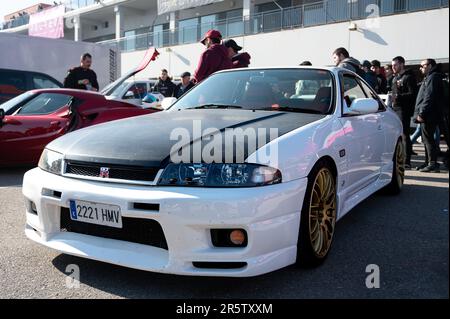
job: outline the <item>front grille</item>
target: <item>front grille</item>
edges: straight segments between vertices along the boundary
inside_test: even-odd
[[[160,168],[154,167],[141,167],[127,166],[91,163],[78,162],[72,161],[68,161],[66,167],[66,174],[71,174],[80,176],[91,177],[101,177],[101,168],[106,166],[109,170],[108,179],[114,179],[136,181],[153,182]]]
[[[136,218],[122,217],[122,228],[117,228],[75,221],[71,220],[70,216],[70,212],[68,208],[61,208],[60,230],[64,232],[70,232],[99,237],[119,240],[152,246],[168,250],[167,243],[161,226],[157,221],[148,219]]]

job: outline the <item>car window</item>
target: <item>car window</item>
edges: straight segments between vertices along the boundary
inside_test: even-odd
[[[32,78],[33,86],[35,89],[54,88],[60,88],[60,86],[54,81],[47,77],[40,75],[32,75]]]
[[[386,109],[385,105],[382,102],[378,95],[365,83],[361,81],[360,80],[360,85],[361,85],[366,95],[374,99],[378,102],[379,106],[379,110],[377,111],[385,111]]]
[[[259,70],[242,70],[229,72],[218,73],[210,77],[192,89],[173,105],[172,110],[205,107],[226,107],[250,110],[280,111],[328,114],[333,111],[334,99],[334,79],[329,71],[313,69],[281,69]]]
[[[142,99],[146,96],[148,92],[146,83],[134,83],[128,90],[129,93],[131,91],[133,94],[134,99]]]
[[[25,74],[20,72],[8,71],[0,71],[0,104],[16,96],[21,94],[26,91],[27,91],[26,78]]]
[[[69,104],[73,97],[68,95],[53,93],[43,93],[38,95],[34,98],[23,105],[16,113],[18,115],[38,115],[49,114],[54,112],[64,106]]]
[[[350,107],[350,106],[355,99],[363,98],[367,98],[366,94],[355,77],[350,75],[344,75],[343,78],[343,89],[344,95],[343,93],[344,101],[344,107]]]
[[[20,106],[26,102],[26,100],[27,100],[31,99],[34,94],[30,91],[25,93],[24,93],[15,97],[15,98],[11,99],[4,103],[0,105],[0,108],[4,110],[5,111],[5,115],[11,115],[15,113]]]

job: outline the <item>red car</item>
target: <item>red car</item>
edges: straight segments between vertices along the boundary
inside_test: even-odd
[[[43,150],[48,143],[69,132],[85,127],[114,120],[157,112],[160,109],[144,109],[124,101],[117,101],[108,96],[108,91],[113,90],[121,85],[129,78],[146,68],[150,62],[155,60],[159,53],[156,49],[150,48],[137,68],[130,71],[104,89],[101,94],[89,91],[66,89],[43,89],[31,91],[18,96],[0,105],[0,166],[36,165]]]
[[[124,102],[109,100],[103,95],[94,92],[65,89],[41,89],[27,92],[5,103],[0,106],[0,166],[36,164],[45,146],[51,141],[62,135],[77,129],[114,120],[156,112],[156,109],[144,109]]]

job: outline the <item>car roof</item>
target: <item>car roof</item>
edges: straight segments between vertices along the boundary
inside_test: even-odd
[[[224,70],[216,72],[217,73],[221,73],[232,72],[250,70],[285,70],[300,69],[321,70],[333,72],[333,73],[342,70],[346,70],[343,68],[341,68],[333,66],[273,66],[269,67],[252,67],[244,68],[232,69]]]
[[[36,71],[31,71],[15,69],[1,68],[0,67],[0,72],[4,71],[13,72],[18,72],[23,73],[34,74],[43,75],[50,78],[54,80],[60,84],[62,85],[61,82],[56,79],[52,76],[48,74],[42,72]]]
[[[126,80],[125,83],[137,83],[135,82],[150,83],[156,82],[159,80],[147,79],[138,78],[136,79],[130,78]]]

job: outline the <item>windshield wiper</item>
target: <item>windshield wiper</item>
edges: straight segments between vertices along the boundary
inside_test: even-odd
[[[219,104],[215,104],[211,103],[209,104],[205,104],[194,107],[186,108],[189,109],[226,109],[230,108],[235,109],[240,109],[244,108],[241,106],[233,105]]]

